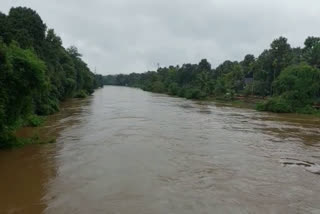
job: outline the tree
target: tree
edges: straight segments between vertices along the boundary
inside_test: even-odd
[[[256,61],[255,57],[254,56],[254,55],[249,54],[247,55],[246,55],[244,59],[240,63],[241,67],[242,66],[244,74],[247,77],[253,77],[253,67]]]
[[[226,73],[224,77],[225,83],[227,88],[234,92],[240,92],[244,87],[244,73],[240,64],[235,63],[231,68],[230,72]]]
[[[284,97],[287,99],[294,100],[298,106],[303,106],[308,104],[312,104],[313,100],[320,96],[320,70],[312,67],[306,64],[297,65],[291,66],[284,70],[279,77],[274,83],[275,95]]]
[[[206,60],[208,59],[202,59],[199,64],[198,66],[198,70],[201,72],[210,72],[211,70],[211,64]]]
[[[11,9],[7,18],[8,29],[10,35],[10,39],[17,41],[22,48],[34,48],[39,55],[42,43],[45,37],[46,27],[39,15],[33,10],[29,8],[23,7],[10,8]]]
[[[78,48],[74,46],[70,46],[67,50],[67,51],[70,55],[72,57],[76,58],[80,58],[82,55],[78,52]]]
[[[306,64],[302,64],[298,65],[294,65],[289,67],[284,70],[273,84],[274,86],[275,96],[271,98],[264,103],[260,104],[259,109],[276,112],[296,112],[311,113],[314,111],[311,106],[316,99],[320,97],[320,70],[312,67]]]
[[[0,40],[7,41],[8,39],[8,34],[7,30],[8,32],[7,21],[7,16],[4,14],[0,12]]]
[[[257,95],[267,99],[271,97],[266,104],[259,106],[270,111],[281,112],[291,112],[301,110],[294,107],[293,102],[301,102],[303,106],[310,106],[310,102],[315,102],[320,99],[320,94],[317,90],[317,85],[319,81],[316,72],[310,70],[310,66],[316,67],[320,67],[320,47],[319,43],[320,39],[313,37],[308,38],[303,49],[299,47],[293,48],[288,43],[287,39],[283,37],[279,37],[272,42],[269,49],[264,50],[256,59],[254,55],[247,54],[241,62],[227,60],[213,69],[207,60],[203,59],[197,64],[186,63],[181,66],[172,66],[159,68],[157,71],[150,71],[140,74],[135,73],[127,75],[122,74],[113,76],[106,76],[107,83],[126,86],[140,87],[144,90],[170,94],[191,99],[203,99],[209,96],[214,96],[226,99],[234,98],[234,95]],[[309,68],[304,68],[301,64],[305,60],[308,64]],[[308,72],[313,75],[313,78],[304,78],[303,73],[306,77]],[[310,96],[312,90],[308,87],[312,85],[314,94]],[[309,97],[306,102],[302,97]],[[294,76],[296,71],[300,75]],[[299,85],[293,89],[289,87]],[[304,81],[307,85],[301,86]],[[292,67],[297,65],[299,68]]]
[[[92,93],[94,89],[101,86],[103,81],[103,77],[92,73],[85,62],[81,59],[81,55],[78,51],[76,47],[73,46],[66,50],[62,45],[62,39],[50,28],[46,33],[46,26],[38,15],[34,10],[23,7],[11,8],[8,16],[0,12],[0,147],[11,145],[15,140],[12,130],[22,125],[29,124],[28,119],[35,115],[46,115],[51,114],[59,110],[59,102],[70,97],[83,97]]]
[[[291,52],[291,48],[289,44],[287,43],[287,39],[283,37],[280,37],[272,42],[270,52],[272,60],[272,81],[276,79],[279,75],[281,71],[289,65],[290,65],[292,58]]]
[[[320,37],[308,37],[305,41],[304,55],[307,62],[311,65],[317,68],[320,68]]]

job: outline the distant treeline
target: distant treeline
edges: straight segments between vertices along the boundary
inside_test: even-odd
[[[184,64],[181,66],[172,66],[160,68],[156,71],[149,71],[145,73],[132,73],[128,75],[121,74],[105,76],[103,81],[108,85],[117,85],[143,88],[143,90],[160,93],[165,93],[191,99],[203,99],[211,97],[226,99],[233,99],[238,96],[258,96],[266,98],[265,101],[258,104],[257,109],[262,110],[276,112],[289,112],[312,113],[319,112],[315,109],[320,103],[320,37],[308,37],[305,41],[303,49],[299,47],[295,48],[291,47],[286,38],[280,37],[272,42],[269,49],[264,50],[257,58],[252,55],[246,55],[242,61],[231,61],[227,60],[214,69],[206,59],[201,60],[200,64]]]
[[[17,7],[10,10],[8,16],[0,12],[0,147],[9,146],[17,141],[12,133],[15,128],[24,125],[37,125],[39,118],[35,115],[48,115],[58,111],[60,102],[71,97],[83,97],[92,93],[97,88],[103,86],[103,77],[92,73],[85,62],[81,58],[81,54],[79,54],[77,48],[73,46],[67,49],[62,46],[62,42],[60,37],[56,35],[53,29],[47,29],[47,27],[40,17],[34,10],[23,7]]]

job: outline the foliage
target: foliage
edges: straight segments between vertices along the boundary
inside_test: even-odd
[[[312,104],[315,99],[319,97],[320,93],[320,70],[305,64],[301,64],[299,65],[291,66],[285,69],[274,83],[275,95],[283,95],[286,99],[293,100],[297,101],[300,105],[304,106],[308,104]]]
[[[28,126],[37,127],[43,124],[45,120],[44,117],[43,117],[36,115],[29,115],[26,119],[26,124],[24,125]]]
[[[0,12],[0,147],[10,146],[16,143],[17,139],[12,135],[13,130],[19,126],[26,125],[37,126],[41,124],[43,119],[36,115],[47,115],[59,111],[59,102],[68,98],[81,95],[87,95],[93,93],[94,89],[102,87],[104,83],[104,79],[102,75],[96,75],[91,72],[86,63],[82,60],[77,48],[73,46],[67,49],[63,48],[61,38],[55,34],[54,30],[48,28],[36,11],[23,7],[10,8],[8,16]]]
[[[78,98],[86,98],[88,95],[85,90],[82,90],[76,94],[75,97]]]
[[[150,71],[139,74],[134,73],[127,75],[122,74],[116,75],[108,75],[103,78],[104,84],[137,87],[147,91],[162,93],[183,97],[189,99],[205,99],[213,96],[220,99],[229,100],[235,100],[238,95],[269,97],[265,102],[258,104],[257,108],[261,110],[277,112],[290,112],[311,113],[315,111],[313,107],[314,103],[319,103],[320,97],[319,87],[320,81],[319,77],[320,59],[320,38],[316,37],[308,37],[305,42],[305,47],[292,48],[285,37],[279,37],[270,44],[270,48],[263,51],[257,58],[253,55],[247,54],[241,62],[227,60],[213,69],[210,64],[206,59],[202,59],[198,64],[185,64],[178,66],[161,67],[156,71]]]
[[[269,111],[279,113],[286,113],[293,112],[293,106],[291,102],[281,97],[271,97],[273,98],[269,98],[267,101],[260,103],[257,104],[257,109],[261,111]]]
[[[310,109],[314,102],[320,95],[320,70],[309,65],[305,64],[301,64],[288,67],[284,70],[273,84],[275,93],[273,98],[272,98],[264,104],[264,107],[260,106],[263,110],[278,112],[294,112],[308,113],[312,112]]]

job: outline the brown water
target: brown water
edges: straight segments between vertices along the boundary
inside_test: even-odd
[[[12,213],[83,214],[94,213],[127,214],[137,213],[141,214],[236,213],[320,213],[320,175],[316,174],[320,169],[320,120],[309,116],[283,115],[265,113],[202,102],[198,102],[149,93],[136,89],[117,87],[106,87],[95,92],[94,96],[84,100],[73,100],[64,104],[60,113],[50,117],[45,127],[38,130],[39,134],[57,137],[57,144],[28,146],[23,148],[0,152],[0,213]]]

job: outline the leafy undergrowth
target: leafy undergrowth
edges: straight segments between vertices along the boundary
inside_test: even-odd
[[[49,138],[40,137],[38,133],[37,132],[37,127],[41,127],[44,124],[46,117],[42,116],[34,115],[28,115],[24,120],[20,119],[11,127],[7,127],[2,131],[2,135],[0,137],[0,149],[6,149],[20,147],[27,145],[36,144],[44,144],[53,143],[57,140],[53,137]]]
[[[47,144],[51,144],[56,142],[56,138],[43,139],[36,134],[31,137],[18,137],[12,134],[12,135],[8,136],[10,137],[4,140],[6,140],[5,144],[0,144],[0,149],[8,149],[22,147],[28,145],[36,145]]]
[[[82,90],[74,96],[76,97],[74,98],[86,98],[88,95],[86,91]]]
[[[56,139],[54,138],[45,139],[41,139],[38,135],[35,135],[30,138],[17,138],[17,140],[15,144],[14,143],[13,147],[19,147],[27,145],[36,144],[51,144],[56,142]]]
[[[26,121],[25,126],[38,127],[42,125],[45,121],[45,117],[43,116],[33,115],[31,115],[27,117]]]

